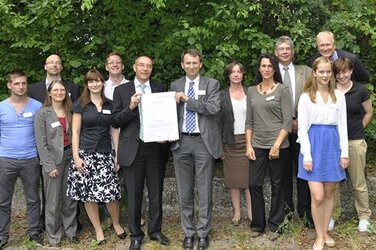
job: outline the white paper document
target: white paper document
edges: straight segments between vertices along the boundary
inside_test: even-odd
[[[161,93],[143,94],[142,96],[141,107],[142,111],[143,127],[144,142],[172,141],[179,139],[178,129],[177,108],[175,97],[175,92],[159,92]]]

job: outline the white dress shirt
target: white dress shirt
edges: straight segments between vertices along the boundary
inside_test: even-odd
[[[104,88],[105,97],[108,99],[113,100],[113,95],[115,87],[116,87],[122,84],[129,82],[129,80],[125,79],[125,78],[123,75],[122,81],[117,85],[114,83],[113,83],[111,79],[108,79],[105,83],[105,90]]]

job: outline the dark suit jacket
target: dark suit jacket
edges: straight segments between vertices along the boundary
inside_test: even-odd
[[[201,91],[206,91],[203,95],[198,94],[198,100],[189,99],[186,104],[188,110],[197,112],[198,119],[198,123],[202,139],[207,149],[213,158],[217,159],[223,156],[223,151],[220,127],[218,123],[218,115],[220,108],[219,82],[217,80],[200,76],[199,89]],[[179,138],[182,138],[182,130],[185,102],[180,102],[177,106],[179,133]],[[185,92],[186,75],[185,76],[171,83],[171,91],[181,92]],[[172,143],[171,150],[175,150],[180,147],[179,141]]]
[[[350,59],[353,64],[354,68],[353,70],[352,79],[353,81],[362,82],[369,81],[369,74],[368,72],[361,63],[359,59],[355,54],[342,50],[336,49],[339,58],[341,57],[345,57],[349,59]],[[321,56],[318,52],[310,58],[308,62],[308,66],[312,67],[313,61],[317,58]]]
[[[224,144],[227,144],[232,145],[235,143],[234,128],[234,123],[235,121],[231,98],[229,91],[229,87],[227,87],[220,92],[221,107],[220,116],[220,123],[222,134],[222,140]],[[243,88],[245,95],[247,95],[248,89],[247,87],[243,86]]]
[[[44,80],[39,82],[29,85],[28,90],[28,96],[42,103],[44,103],[46,95],[46,81]],[[63,81],[66,85],[70,96],[73,103],[80,97],[80,90],[79,86],[71,82],[63,80]]]
[[[112,108],[112,116],[111,125],[115,128],[121,128],[120,133],[119,140],[118,153],[117,157],[119,165],[129,167],[133,162],[135,158],[138,148],[139,142],[139,132],[140,126],[139,111],[137,106],[133,111],[129,107],[131,97],[136,93],[133,79],[132,81],[115,87]],[[150,83],[151,91],[152,93],[165,91],[165,86],[161,84],[151,80]]]

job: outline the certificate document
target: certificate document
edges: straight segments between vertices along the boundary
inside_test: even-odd
[[[141,104],[143,124],[143,130],[144,142],[172,141],[179,139],[178,126],[177,111],[177,107],[175,99],[175,92],[159,92],[161,93],[143,94]]]

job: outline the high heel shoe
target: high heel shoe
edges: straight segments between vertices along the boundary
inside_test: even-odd
[[[125,230],[123,228],[123,232],[119,234],[118,232],[117,234],[115,227],[114,229],[116,234],[119,239],[122,239],[120,240],[126,239],[126,237],[127,235]]]
[[[122,240],[125,239],[126,239],[127,234],[126,234],[125,230],[123,233],[119,234],[117,234],[117,237]]]

